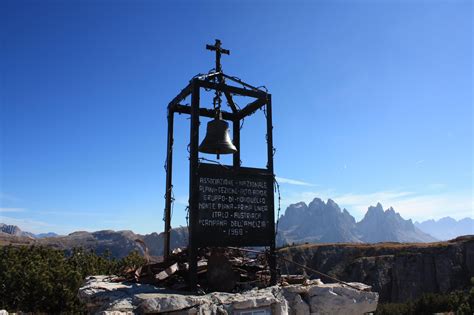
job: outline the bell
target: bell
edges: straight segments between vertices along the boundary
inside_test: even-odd
[[[233,144],[230,138],[229,133],[229,125],[226,121],[216,118],[207,123],[207,130],[206,135],[204,139],[198,149],[201,153],[217,154],[218,158],[220,154],[232,154],[237,152],[237,148]]]

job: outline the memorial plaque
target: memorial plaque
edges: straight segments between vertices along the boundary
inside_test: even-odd
[[[266,169],[248,168],[240,168],[236,170],[219,165],[200,163],[198,170],[199,193],[198,198],[197,220],[195,227],[195,241],[199,247],[208,246],[271,246],[274,238],[273,193],[273,177]]]

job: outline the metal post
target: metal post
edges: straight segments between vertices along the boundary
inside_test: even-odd
[[[267,128],[267,169],[270,174],[274,175],[273,154],[273,142],[272,109],[271,94],[267,94],[266,108]],[[273,285],[277,284],[276,262],[275,251],[275,237],[273,237],[270,247],[270,259],[269,264],[271,272],[271,284]],[[274,212],[274,197],[267,201],[269,202],[270,217],[273,221],[271,225],[273,230],[271,232],[273,236],[275,235]],[[274,187],[272,187],[272,192],[274,191]]]
[[[194,230],[197,224],[198,199],[198,162],[199,123],[200,89],[199,82],[197,79],[193,79],[192,83],[191,106],[191,117],[190,140],[190,167],[189,182],[190,186],[189,195],[189,243],[188,247],[189,253],[189,288],[194,291],[197,289],[197,249],[195,242]]]
[[[173,142],[173,130],[174,112],[170,105],[168,108],[168,124],[167,147],[166,170],[166,195],[165,208],[164,241],[164,260],[168,259],[170,252],[170,244],[171,222],[172,191],[172,164]]]

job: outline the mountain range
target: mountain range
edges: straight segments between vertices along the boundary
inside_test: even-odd
[[[284,215],[280,217],[278,228],[279,234],[276,244],[321,243],[345,243],[349,242],[362,243],[391,242],[428,242],[437,241],[434,237],[422,231],[414,225],[411,219],[405,220],[391,207],[385,211],[380,203],[375,206],[370,206],[363,219],[358,223],[346,209],[342,209],[330,198],[326,203],[319,198],[315,198],[308,206],[303,202],[290,205]]]
[[[311,243],[339,243],[416,242],[433,242],[438,239],[442,240],[451,239],[461,235],[474,234],[474,220],[468,218],[458,221],[448,217],[437,221],[430,220],[419,223],[413,223],[411,219],[405,220],[391,207],[385,210],[381,204],[369,207],[367,212],[361,221],[357,222],[353,216],[345,209],[341,209],[337,203],[330,199],[325,202],[316,197],[309,205],[303,202],[290,205],[278,221],[277,245]],[[64,250],[70,250],[75,247],[81,247],[93,250],[99,254],[109,251],[113,257],[125,257],[132,249],[144,253],[140,240],[147,246],[150,256],[161,256],[163,252],[163,233],[154,233],[143,235],[137,234],[129,230],[119,231],[106,230],[94,232],[79,231],[63,236],[54,233],[36,234],[23,231],[17,226],[0,223],[0,244],[30,244],[45,245]],[[188,232],[186,227],[179,227],[172,230],[171,235],[171,248],[183,247],[187,246]]]
[[[465,218],[458,221],[450,217],[445,217],[436,221],[434,220],[429,220],[421,222],[422,223],[416,222],[414,223],[416,227],[420,229],[441,240],[449,240],[454,238],[460,235],[474,235],[474,220],[471,218]]]
[[[5,233],[11,235],[27,237],[36,239],[37,238],[41,238],[58,236],[58,234],[51,232],[45,233],[35,234],[28,232],[23,231],[17,226],[13,225],[9,225],[2,223],[0,223],[0,233]]]
[[[92,250],[100,255],[109,252],[113,258],[122,258],[126,256],[131,252],[135,250],[143,254],[144,250],[140,243],[144,243],[148,250],[149,255],[153,257],[158,257],[163,255],[163,241],[164,233],[154,233],[143,235],[137,234],[128,230],[117,231],[109,230],[105,230],[93,232],[81,231],[74,232],[67,235],[58,235],[42,237],[38,237],[34,234],[22,231],[19,227],[12,225],[0,224],[0,245],[6,245],[10,244],[17,245],[43,245],[52,247],[57,249],[69,251],[76,247],[81,247],[85,249]],[[171,230],[171,244],[172,248],[183,247],[187,245],[188,233],[186,227],[179,227]]]

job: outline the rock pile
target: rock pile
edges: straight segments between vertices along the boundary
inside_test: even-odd
[[[250,289],[256,287],[267,287],[270,283],[270,271],[265,252],[243,253],[241,250],[229,248],[204,248],[199,251],[197,266],[199,290],[203,292],[219,291],[224,292],[238,292]],[[185,291],[189,289],[187,285],[187,280],[189,276],[189,266],[187,254],[187,250],[182,250],[178,248],[173,251],[166,261],[150,263],[136,269],[132,269],[128,271],[128,275],[121,280],[145,284],[152,284],[161,287],[165,287],[169,289]]]

